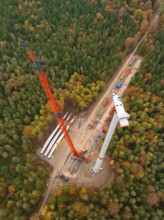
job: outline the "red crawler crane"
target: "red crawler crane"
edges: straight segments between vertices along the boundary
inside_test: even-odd
[[[52,108],[56,116],[58,122],[68,144],[72,152],[75,157],[81,157],[85,159],[83,155],[87,152],[85,151],[78,152],[76,151],[70,136],[66,129],[64,120],[58,109],[57,105],[52,92],[50,88],[47,80],[46,75],[43,70],[40,63],[45,61],[40,60],[39,61],[33,52],[30,48],[27,42],[22,39],[20,39],[20,43],[25,47],[27,54],[29,58],[34,64],[34,68],[36,72],[41,84],[44,91],[47,97],[47,98],[50,102]]]

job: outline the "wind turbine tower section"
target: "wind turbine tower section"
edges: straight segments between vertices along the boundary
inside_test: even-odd
[[[130,126],[129,125],[128,119],[130,116],[125,110],[121,99],[116,93],[112,93],[113,97],[114,109],[114,115],[111,123],[106,136],[102,147],[98,157],[96,161],[94,168],[93,166],[93,171],[94,173],[98,173],[100,171],[102,163],[111,140],[114,132],[119,121],[119,123],[121,128],[126,127]]]

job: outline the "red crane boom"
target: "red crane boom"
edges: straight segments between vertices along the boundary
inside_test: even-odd
[[[20,39],[21,44],[25,47],[27,53],[30,60],[34,63],[34,67],[43,89],[47,97],[47,98],[50,102],[52,108],[56,116],[58,123],[59,124],[62,131],[69,146],[72,152],[75,157],[79,157],[85,154],[85,151],[78,152],[76,151],[73,143],[69,134],[66,129],[64,120],[58,109],[57,105],[52,92],[49,86],[48,79],[47,81],[46,75],[43,70],[41,66],[41,62],[43,62],[42,60],[38,60],[37,58],[33,52],[30,48],[27,42],[22,39]]]

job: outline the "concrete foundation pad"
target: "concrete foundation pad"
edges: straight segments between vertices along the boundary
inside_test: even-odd
[[[104,186],[113,181],[114,181],[115,175],[115,171],[113,167],[109,164],[109,160],[110,161],[108,157],[105,157],[104,162],[103,160],[102,168],[99,173],[95,173],[93,172],[93,168],[95,164],[96,160],[96,155],[93,155],[93,157],[91,161],[87,163],[84,162],[82,166],[82,167],[78,173],[77,178],[78,182],[80,182],[82,186],[83,185],[84,185],[88,187],[90,186],[94,186],[100,188],[104,187]]]

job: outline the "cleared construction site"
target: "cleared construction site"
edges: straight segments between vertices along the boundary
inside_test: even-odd
[[[77,158],[71,151],[65,139],[59,124],[49,135],[42,146],[37,152],[40,157],[50,163],[53,168],[53,171],[48,182],[48,186],[42,206],[44,206],[46,199],[54,187],[57,188],[67,184],[75,183],[79,186],[83,185],[88,186],[93,185],[97,187],[102,187],[115,178],[115,169],[117,168],[117,164],[104,155],[103,161],[99,167],[98,172],[94,172],[94,167],[99,157],[99,154],[102,149],[103,143],[106,137],[111,124],[113,107],[114,105],[112,95],[113,91],[118,97],[122,97],[122,96],[131,80],[134,76],[140,65],[142,58],[132,55],[127,59],[124,65],[110,84],[106,91],[96,104],[90,115],[86,112],[80,114],[76,116],[68,112],[66,112],[63,116],[66,128],[69,133],[73,143],[76,148],[77,152],[86,152]]]

